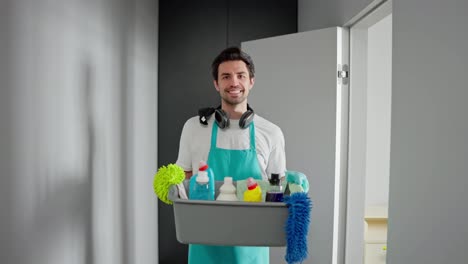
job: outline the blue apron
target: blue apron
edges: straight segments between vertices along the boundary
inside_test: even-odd
[[[213,125],[211,139],[211,146],[208,158],[208,164],[213,170],[216,181],[223,181],[225,176],[232,176],[234,181],[244,180],[250,177],[261,180],[262,176],[257,157],[255,142],[255,131],[253,122],[249,125],[250,133],[250,148],[245,150],[234,150],[224,149],[216,147],[218,127],[214,122]],[[269,247],[233,246],[213,246],[194,244],[189,245],[189,264],[217,264],[221,263],[226,264],[269,264]]]

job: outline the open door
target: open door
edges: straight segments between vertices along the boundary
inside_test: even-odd
[[[313,203],[308,241],[309,258],[303,263],[343,263],[344,255],[344,243],[346,192],[348,108],[348,80],[347,73],[349,42],[348,31],[341,27],[330,28],[251,41],[242,43],[242,48],[253,57],[256,70],[255,85],[249,98],[249,103],[258,114],[278,125],[284,133],[286,145],[287,169],[302,172],[307,175],[310,185],[309,194]],[[285,248],[271,248],[271,263],[284,263]]]

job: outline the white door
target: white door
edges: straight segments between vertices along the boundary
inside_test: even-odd
[[[347,126],[348,106],[348,84],[342,84],[344,79],[338,77],[338,65],[348,64],[348,30],[335,27],[325,29],[245,42],[242,43],[242,48],[252,56],[256,70],[256,82],[249,98],[249,103],[258,115],[262,116],[281,127],[285,137],[286,147],[287,169],[302,172],[307,175],[310,185],[309,194],[313,202],[308,242],[309,258],[303,263],[343,263],[346,191]],[[271,263],[284,263],[285,248],[271,248]]]

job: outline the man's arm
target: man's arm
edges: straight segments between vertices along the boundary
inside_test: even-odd
[[[270,153],[266,170],[268,177],[272,173],[279,173],[282,181],[285,177],[286,167],[285,146],[285,142],[283,134],[280,129],[273,137],[273,147]]]
[[[178,158],[177,159],[176,164],[183,168],[185,173],[185,179],[190,179],[193,173],[192,169],[191,160],[191,153],[190,149],[191,139],[190,133],[191,134],[190,130],[189,119],[184,125],[181,135],[179,146]]]

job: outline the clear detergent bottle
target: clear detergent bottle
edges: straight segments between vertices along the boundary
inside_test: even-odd
[[[223,185],[220,188],[220,193],[217,198],[216,200],[221,201],[238,201],[236,193],[236,188],[233,183],[232,178],[233,177],[226,177],[225,176]]]
[[[205,162],[201,160],[198,174],[193,176],[190,180],[190,185],[189,198],[192,200],[214,200],[215,193],[214,182],[214,175],[211,170]]]
[[[269,189],[266,193],[265,201],[268,202],[282,202],[283,200],[283,192],[282,187],[280,183],[280,179],[279,174],[272,173],[271,176],[269,180],[270,184],[270,188]]]
[[[244,198],[243,200],[247,202],[261,202],[262,200],[262,191],[260,187],[256,181],[251,177],[250,176],[247,180],[247,189],[244,193]]]

